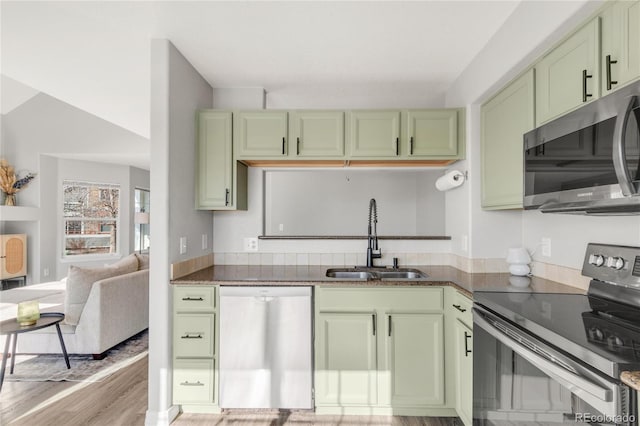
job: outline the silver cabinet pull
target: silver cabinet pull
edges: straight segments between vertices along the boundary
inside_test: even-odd
[[[179,384],[182,386],[204,386],[204,384],[199,381],[198,381],[194,383],[186,381]]]

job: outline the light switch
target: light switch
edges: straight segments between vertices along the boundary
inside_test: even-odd
[[[185,237],[180,237],[180,242],[179,246],[180,254],[186,254],[187,252],[187,238]]]

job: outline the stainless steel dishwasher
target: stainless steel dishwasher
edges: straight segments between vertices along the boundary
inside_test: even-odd
[[[313,408],[312,395],[312,330],[311,287],[230,287],[222,286],[220,290],[220,407],[225,408],[264,408],[309,409]]]

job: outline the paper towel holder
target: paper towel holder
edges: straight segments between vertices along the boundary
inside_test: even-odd
[[[447,191],[454,188],[454,187],[458,187],[464,183],[468,178],[468,171],[451,170],[443,175],[438,180],[442,179],[449,175],[453,174],[452,178],[455,183],[453,187],[443,188],[439,187],[437,181],[436,188],[440,191]]]

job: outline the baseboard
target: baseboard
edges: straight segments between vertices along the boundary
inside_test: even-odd
[[[453,417],[457,416],[456,410],[452,408],[426,407],[385,407],[363,406],[316,406],[315,413],[318,415],[357,415],[361,416],[365,415],[384,416],[418,416],[441,417]]]
[[[145,426],[169,426],[175,419],[180,413],[180,409],[178,405],[172,405],[168,410],[164,411],[151,411],[147,410],[145,416]]]

